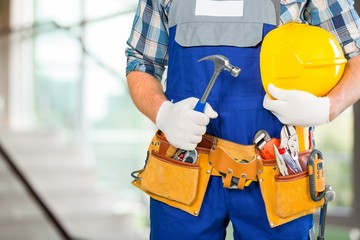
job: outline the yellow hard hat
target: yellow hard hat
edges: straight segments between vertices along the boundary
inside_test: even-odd
[[[279,27],[268,33],[263,40],[260,56],[260,68],[263,86],[267,92],[267,85],[271,83],[280,88],[285,89],[293,89],[306,91],[318,96],[324,96],[338,83],[343,73],[345,65],[347,61],[339,44],[334,36],[325,30],[318,27],[297,23],[290,23]]]

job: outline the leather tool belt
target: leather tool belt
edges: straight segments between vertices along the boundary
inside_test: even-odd
[[[148,150],[144,168],[132,173],[133,179],[132,184],[142,190],[153,198],[174,207],[179,208],[195,216],[199,214],[201,205],[206,191],[207,185],[211,175],[222,177],[225,188],[234,188],[243,189],[246,183],[257,180],[256,174],[262,169],[262,162],[253,145],[245,146],[211,136],[212,135],[204,135],[202,140],[195,149],[198,153],[198,158],[196,163],[188,163],[172,159],[171,157],[165,156],[170,145],[161,131],[157,131],[150,144]]]
[[[287,176],[281,176],[274,159],[262,159],[256,150],[254,145],[242,145],[204,134],[202,141],[197,145],[198,158],[196,163],[187,163],[165,156],[170,145],[161,131],[157,131],[149,146],[144,168],[132,173],[133,179],[132,184],[140,189],[153,198],[171,206],[182,210],[194,216],[198,216],[208,184],[211,175],[222,177],[224,188],[242,189],[253,181],[259,182],[270,226],[275,227],[300,217],[314,212],[323,205],[323,201],[313,201],[309,193],[309,179],[307,171]],[[306,161],[311,151],[309,150],[299,154],[299,159]]]

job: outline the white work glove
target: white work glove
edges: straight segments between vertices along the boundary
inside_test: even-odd
[[[204,113],[193,110],[199,99],[191,97],[175,103],[172,103],[168,101],[164,102],[159,109],[156,118],[156,125],[166,136],[167,140],[174,146],[186,150],[194,150],[197,145],[201,140],[206,131],[206,127],[209,123],[211,118],[216,118],[218,115],[211,107],[208,103],[206,103]]]
[[[321,125],[329,122],[330,100],[328,97],[318,97],[310,93],[304,91],[296,90],[284,90],[276,87],[272,84],[268,84],[268,93],[275,99],[271,99],[267,94],[264,98],[263,104],[264,108],[270,111],[284,124],[290,125],[307,127]]]

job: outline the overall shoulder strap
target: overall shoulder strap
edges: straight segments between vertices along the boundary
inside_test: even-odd
[[[280,0],[272,0],[273,3],[275,8],[276,14],[276,21],[278,27],[280,23],[280,13],[281,15],[280,10]]]

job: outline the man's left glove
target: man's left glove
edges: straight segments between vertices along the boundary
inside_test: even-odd
[[[273,97],[273,99],[267,95],[264,98],[263,104],[264,108],[270,111],[284,124],[290,125],[307,127],[321,125],[329,122],[330,100],[328,97],[318,97],[310,93],[304,91],[296,90],[284,90],[276,87],[272,84],[268,84],[268,90],[269,94]]]

